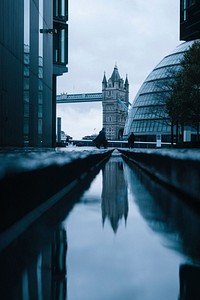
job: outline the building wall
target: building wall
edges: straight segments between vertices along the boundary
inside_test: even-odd
[[[24,58],[23,27],[24,14],[23,9],[23,0],[16,1],[10,0],[1,0],[0,3],[0,146],[22,146],[23,144],[23,87],[23,78],[24,66],[23,62]]]
[[[66,38],[64,42],[58,31],[54,34],[53,9],[55,4],[59,6],[62,14],[67,14],[67,17],[62,15],[63,26],[67,27],[66,22],[66,18],[68,18],[68,1],[54,0],[1,0],[0,3],[0,146],[8,146],[21,147],[25,146],[34,147],[50,147],[55,146],[56,110],[56,76],[61,75],[67,71],[67,39],[68,37],[66,29]],[[62,50],[65,54],[65,58],[59,66],[59,73],[54,74],[53,57],[53,40],[58,40],[62,42]],[[62,10],[63,6],[66,10]]]
[[[53,74],[53,66],[52,62],[53,52],[53,38],[54,38],[53,34],[44,34],[43,37],[44,44],[43,55],[43,74],[44,78],[43,91],[43,120],[46,120],[43,124],[43,146],[47,147],[49,145],[53,146],[53,136],[57,133],[53,131],[54,126],[54,122],[56,125],[56,116],[53,116],[53,108],[56,101],[53,92],[53,80],[52,82]],[[53,28],[53,1],[44,0],[44,18],[48,24],[49,28]],[[44,26],[45,29],[45,23]]]
[[[200,38],[200,0],[180,0],[180,40],[188,41],[198,39]]]

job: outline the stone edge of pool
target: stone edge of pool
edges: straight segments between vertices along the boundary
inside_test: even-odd
[[[73,188],[77,186],[80,180],[93,170],[105,162],[111,156],[113,149],[102,150],[77,152],[35,152],[23,153],[25,152],[2,154],[0,156],[0,215],[1,219],[0,228],[0,233],[5,231],[17,223],[21,219],[27,217],[27,223],[30,223],[52,206],[63,196]],[[2,240],[0,235],[0,249]]]
[[[118,150],[122,155],[126,157],[142,169],[158,180],[173,188],[184,195],[190,198],[190,201],[194,202],[199,205],[200,203],[200,151],[195,149],[196,150],[173,149],[169,150],[163,149],[148,150],[138,149],[119,149]]]

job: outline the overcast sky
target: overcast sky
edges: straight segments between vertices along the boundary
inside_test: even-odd
[[[175,48],[180,43],[179,38],[179,0],[73,0],[69,0],[69,56],[68,73],[58,78],[58,83],[57,94],[65,92],[70,93],[84,93],[101,92],[103,75],[105,70],[107,79],[109,79],[116,63],[118,68],[120,76],[124,79],[127,73],[130,87],[130,96],[129,101],[132,103],[138,90],[147,76],[161,60],[165,56]],[[99,102],[95,103],[57,104],[57,116],[62,118],[62,130],[76,139],[81,139],[83,136],[98,133],[102,126],[102,104]]]

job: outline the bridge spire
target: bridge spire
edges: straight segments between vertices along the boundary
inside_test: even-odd
[[[129,86],[128,77],[127,73],[126,75],[125,84],[124,83],[125,88]]]
[[[104,73],[102,84],[102,90],[106,88],[107,88],[107,81],[105,73],[105,70]]]

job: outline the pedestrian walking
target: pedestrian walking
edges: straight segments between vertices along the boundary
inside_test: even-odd
[[[135,136],[133,132],[131,132],[130,136],[128,138],[128,147],[130,148],[134,148]]]
[[[102,129],[99,133],[98,135],[93,141],[98,149],[100,149],[101,146],[104,146],[102,147],[107,148],[107,141],[106,137],[105,128],[102,128]]]

